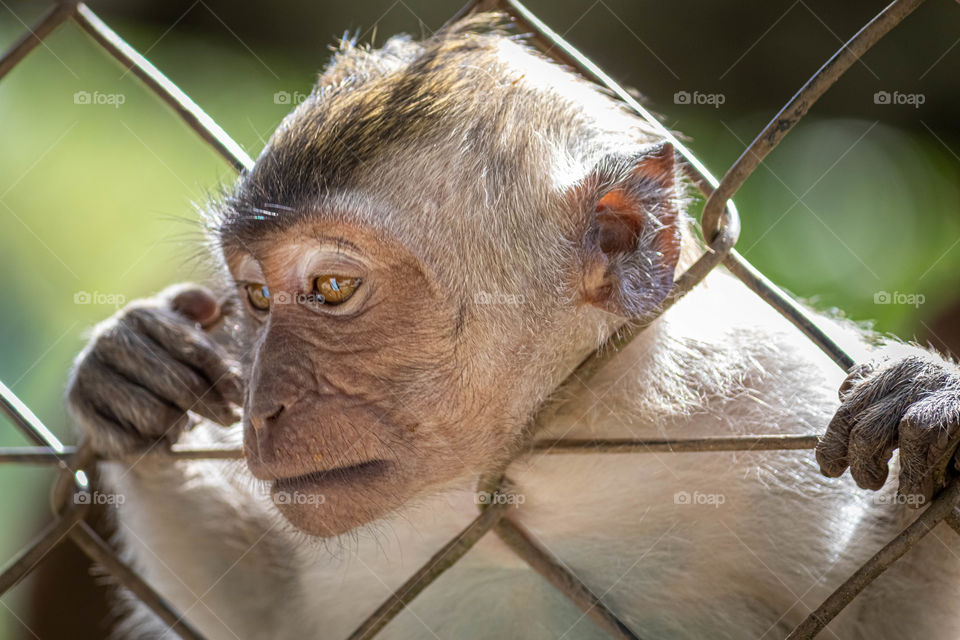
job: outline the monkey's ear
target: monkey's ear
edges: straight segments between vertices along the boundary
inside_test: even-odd
[[[637,156],[626,158],[608,159],[588,183],[595,185],[587,198],[588,214],[587,231],[583,240],[583,256],[582,289],[584,301],[628,318],[640,317],[656,309],[664,300],[672,287],[675,269],[680,255],[681,240],[679,219],[678,188],[675,176],[674,150],[671,144],[663,143]]]

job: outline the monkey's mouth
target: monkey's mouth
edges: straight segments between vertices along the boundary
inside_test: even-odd
[[[390,472],[392,464],[385,460],[377,459],[356,464],[324,470],[315,471],[294,477],[275,479],[274,484],[274,491],[318,491],[334,489],[354,485],[360,482],[368,482],[386,475]]]
[[[386,497],[396,495],[398,488],[404,485],[400,464],[383,459],[376,459],[274,480],[271,489],[271,497],[274,504],[287,521],[302,532],[319,537],[337,536],[364,525],[384,515],[397,505]]]

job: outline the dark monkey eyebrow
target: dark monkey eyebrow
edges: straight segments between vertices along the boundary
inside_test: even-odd
[[[330,242],[337,246],[338,250],[342,247],[346,247],[352,249],[357,252],[362,254],[365,253],[362,248],[344,237],[336,236],[328,236],[321,233],[313,234],[314,238],[322,242]]]

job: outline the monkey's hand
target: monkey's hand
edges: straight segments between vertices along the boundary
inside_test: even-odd
[[[911,355],[896,359],[883,359],[855,366],[840,388],[841,405],[816,448],[816,456],[824,475],[839,477],[848,466],[854,479],[861,488],[876,490],[882,487],[888,475],[888,463],[895,448],[900,448],[899,495],[914,499],[904,501],[913,506],[924,504],[944,485],[953,466],[955,453],[960,442],[960,368],[933,353],[919,349],[912,349]]]
[[[121,455],[173,443],[196,419],[189,413],[229,426],[240,419],[235,405],[242,404],[242,380],[238,365],[203,331],[221,319],[221,308],[213,294],[206,288],[190,284],[180,284],[166,289],[155,297],[133,302],[96,327],[92,339],[77,358],[68,384],[67,399],[68,410],[79,426],[82,438],[90,442],[97,452],[104,455]]]

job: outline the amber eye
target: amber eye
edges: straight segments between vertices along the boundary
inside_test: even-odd
[[[324,304],[333,305],[338,305],[349,299],[355,292],[361,283],[361,279],[334,275],[321,275],[314,280],[314,290],[318,297],[318,301]]]
[[[269,309],[270,305],[270,293],[267,286],[259,283],[249,283],[245,286],[250,304],[256,309],[265,311]]]

